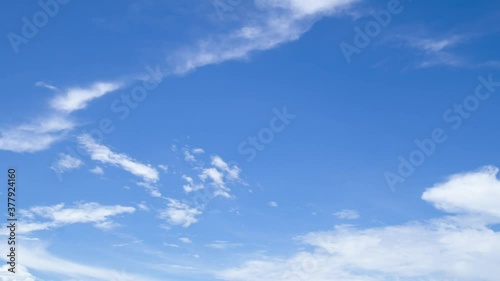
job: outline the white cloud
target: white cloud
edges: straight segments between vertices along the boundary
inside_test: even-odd
[[[152,277],[141,274],[128,273],[108,268],[101,267],[96,264],[84,264],[62,258],[54,255],[46,250],[46,248],[38,244],[32,244],[28,245],[21,245],[19,250],[30,255],[24,255],[22,259],[22,264],[28,268],[38,272],[54,276],[58,276],[57,280],[97,280],[101,281],[118,280],[150,281],[159,280]],[[16,279],[19,280],[26,281],[23,279]],[[10,281],[13,279],[7,279]]]
[[[46,88],[53,91],[58,91],[59,89],[53,85],[42,81],[39,81],[35,83],[35,86],[40,87]]]
[[[361,230],[345,227],[338,227],[334,231],[309,233],[301,241],[309,247],[313,247],[313,251],[301,251],[288,258],[269,257],[265,259],[248,261],[239,267],[227,269],[219,273],[218,277],[224,280],[239,281],[251,281],[264,280],[274,281],[293,280],[300,276],[301,280],[322,281],[336,280],[379,281],[394,281],[396,277],[417,279],[425,277],[453,279],[457,277],[465,281],[480,280],[497,281],[495,272],[500,256],[500,235],[484,227],[467,227],[444,220],[432,221],[434,222]]]
[[[273,207],[278,207],[278,204],[276,202],[272,201],[270,201],[269,203],[268,201],[268,206]]]
[[[242,244],[238,243],[231,243],[227,241],[222,241],[218,240],[204,246],[211,248],[219,250],[225,250],[230,248],[234,248],[242,246]]]
[[[190,150],[186,148],[184,151],[184,157],[185,161],[192,162],[196,161],[196,159],[194,155],[189,151]]]
[[[186,244],[190,244],[192,243],[191,239],[190,239],[186,237],[182,237],[178,239],[180,240],[178,241],[182,241],[181,242]]]
[[[345,209],[343,210],[342,210],[333,214],[335,216],[340,219],[347,220],[355,220],[359,218],[360,216],[358,212],[354,210]]]
[[[497,168],[487,167],[475,172],[454,175],[445,182],[436,185],[424,193],[423,198],[441,209],[457,215],[420,222],[413,222],[400,225],[361,229],[347,226],[336,226],[333,231],[311,232],[297,239],[311,250],[301,250],[288,257],[266,257],[250,260],[238,267],[229,268],[218,273],[217,277],[224,280],[239,281],[249,281],[266,280],[273,281],[296,280],[327,281],[331,280],[350,281],[375,281],[416,280],[422,278],[432,278],[433,280],[494,281],[498,280],[497,268],[500,261],[500,233],[489,226],[490,221],[483,220],[484,216],[498,218],[498,204],[500,200],[499,183],[495,176],[498,172]]]
[[[201,148],[194,148],[193,150],[192,148],[192,153],[195,154],[202,154],[206,152]]]
[[[59,157],[59,158],[57,162],[51,166],[51,169],[60,173],[63,173],[67,171],[80,168],[84,163],[79,159],[67,154],[61,153],[60,152]]]
[[[54,97],[50,103],[51,107],[57,110],[68,113],[78,110],[86,108],[89,102],[95,99],[117,90],[121,88],[122,84],[118,83],[102,82],[98,82],[93,84],[87,88],[81,88],[77,87],[68,89],[64,94]]]
[[[441,65],[457,67],[464,66],[466,63],[464,59],[450,51],[451,48],[467,40],[469,40],[463,36],[451,35],[453,36],[441,36],[438,38],[414,37],[398,37],[397,41],[404,40],[412,48],[421,52],[417,66],[425,68]]]
[[[178,151],[178,148],[176,144],[172,144],[171,147],[171,151],[174,152]]]
[[[244,23],[228,34],[213,37],[202,40],[192,48],[183,49],[176,53],[169,60],[173,64],[171,73],[178,74],[184,74],[197,68],[208,65],[221,63],[228,60],[243,59],[255,51],[272,49],[284,43],[295,40],[310,29],[314,22],[325,16],[342,13],[358,0],[273,0],[267,1],[259,0],[255,2],[259,11],[252,19]],[[69,113],[86,108],[91,101],[120,89],[127,83],[115,82],[97,82],[83,88],[74,87],[64,90],[50,101],[50,106],[63,114],[62,119],[67,118]],[[52,130],[45,133],[37,133],[32,130],[25,130],[17,128],[4,130],[0,130],[0,149],[18,152],[35,152],[47,149],[54,143],[61,140],[64,136],[66,131],[73,128],[74,123],[64,129]],[[202,149],[195,149],[191,152],[187,151],[185,157],[187,161],[195,161],[194,154],[202,153]],[[60,92],[56,87],[43,82],[38,81],[36,85]],[[177,147],[173,145],[171,150],[176,151]]]
[[[460,40],[457,36],[453,37],[435,40],[427,39],[415,42],[418,46],[427,51],[432,52],[438,52],[444,49],[452,46],[457,44]]]
[[[241,171],[238,167],[234,165],[235,166],[230,167],[222,158],[218,156],[214,156],[213,158],[212,156],[212,165],[218,168],[227,173],[228,178],[231,180],[237,180],[239,179],[239,175]]]
[[[144,201],[142,202],[138,204],[137,203],[137,207],[141,210],[145,211],[149,211],[150,210],[146,203]]]
[[[101,144],[99,144],[89,135],[85,134],[78,137],[79,144],[88,152],[93,160],[119,167],[132,174],[142,178],[146,183],[156,183],[159,179],[159,174],[157,170],[149,165],[143,164],[138,162],[127,155],[113,152],[111,149]]]
[[[224,177],[222,173],[218,170],[215,168],[208,168],[203,170],[201,176],[200,174],[200,179],[203,181],[210,179],[216,188],[214,192],[215,197],[216,196],[220,196],[228,198],[232,197],[231,196],[229,192],[229,188],[227,188],[223,177]]]
[[[500,182],[496,177],[499,171],[498,167],[488,166],[477,171],[468,173],[452,175],[446,182],[437,184],[423,193],[422,199],[431,203],[437,208],[449,213],[481,215],[487,218],[491,218],[500,221]]]
[[[164,172],[167,172],[168,170],[168,165],[164,164],[160,164],[159,166],[158,164],[158,168]]]
[[[351,4],[357,1],[347,0],[256,0],[256,5],[262,8],[268,8],[268,7],[285,9],[292,12],[293,16],[296,18],[302,18],[302,17],[320,14],[330,14],[343,9],[347,7]]]
[[[153,183],[147,182],[137,182],[136,184],[139,186],[143,187],[150,192],[150,196],[158,198],[161,197],[161,193],[159,190],[158,185]]]
[[[160,218],[167,219],[168,222],[173,225],[180,225],[186,228],[198,221],[197,216],[202,213],[199,209],[191,207],[187,204],[174,199],[168,199],[167,208],[160,211]]]
[[[89,170],[89,172],[90,172],[97,175],[104,175],[104,170],[101,168],[103,167],[97,166],[94,168]]]
[[[204,188],[203,184],[196,183],[195,185],[193,178],[189,177],[190,176],[183,175],[182,178],[183,179],[188,183],[184,185],[183,184],[183,188],[186,193],[188,193],[203,189]]]
[[[233,32],[227,35],[211,37],[201,41],[193,48],[183,50],[175,55],[172,59],[174,66],[173,72],[177,74],[184,74],[206,65],[222,63],[226,61],[245,58],[253,52],[271,49],[281,44],[298,39],[304,33],[310,29],[314,22],[324,16],[341,13],[351,6],[357,0],[256,0],[256,5],[259,11],[248,21],[244,23]]]
[[[94,202],[77,204],[73,207],[69,207],[65,208],[63,203],[51,206],[38,206],[28,209],[19,211],[23,218],[22,228],[19,229],[20,233],[25,233],[59,227],[70,224],[83,223],[93,223],[95,227],[107,229],[116,226],[110,219],[110,217],[128,213],[133,213],[136,208],[118,205],[110,206],[104,206]],[[48,220],[46,221],[34,221],[36,220]]]
[[[0,129],[0,150],[6,150],[16,152],[36,152],[44,150],[50,147],[54,143],[63,139],[68,131],[72,129],[76,125],[64,116],[52,116],[38,119],[30,123],[20,125],[12,128]]]
[[[54,143],[62,140],[70,130],[71,130],[77,125],[71,121],[69,115],[73,111],[85,108],[90,101],[101,96],[118,89],[122,85],[115,83],[97,83],[86,89],[76,88],[68,89],[65,93],[59,94],[52,99],[50,103],[51,107],[60,112],[52,115],[38,118],[30,122],[13,127],[0,129],[0,149],[16,152],[37,152],[47,149]],[[34,85],[47,88],[51,90],[59,91],[55,86],[42,82],[38,82]]]
[[[217,156],[213,156],[211,163],[212,167],[203,169],[199,177],[203,182],[210,181],[215,188],[214,195],[229,198],[231,197],[230,190],[227,186],[227,182],[240,181],[240,168],[235,165],[229,166],[221,157]]]
[[[208,65],[221,63],[230,60],[247,58],[252,52],[272,49],[284,43],[298,39],[301,35],[309,30],[316,21],[325,16],[338,14],[343,12],[358,0],[259,0],[255,2],[259,12],[254,14],[251,20],[243,23],[232,32],[224,35],[211,37],[200,41],[191,48],[183,49],[176,53],[169,60],[173,64],[171,73],[178,74],[184,74],[197,68]],[[0,149],[18,152],[34,152],[47,149],[54,143],[61,140],[68,129],[72,129],[75,125],[71,124],[64,129],[54,130],[44,133],[37,133],[32,130],[12,129],[0,130]],[[127,83],[115,82],[97,82],[83,88],[74,87],[64,90],[50,101],[50,107],[64,114],[63,119],[69,113],[86,108],[91,101],[120,89]],[[202,149],[195,149],[191,152],[187,151],[185,157],[187,161],[195,161],[194,154],[202,153]],[[58,91],[55,87],[43,82],[37,82],[36,85]],[[173,145],[171,150],[176,151],[177,147]]]
[[[39,280],[41,281],[41,279],[37,278],[30,273],[26,267],[20,264],[16,264],[15,274],[12,273],[7,270],[10,268],[10,265],[5,264],[7,265],[2,265],[0,268],[0,281],[13,281],[12,277],[15,276],[16,280],[23,281],[35,281]]]

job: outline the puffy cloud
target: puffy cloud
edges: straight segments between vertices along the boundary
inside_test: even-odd
[[[210,181],[215,188],[214,195],[229,198],[231,197],[230,190],[227,186],[228,181],[232,182],[240,180],[240,174],[241,170],[235,165],[230,167],[220,156],[213,156],[211,163],[212,167],[203,169],[199,177],[203,182]]]
[[[111,217],[127,213],[133,213],[136,208],[118,205],[104,206],[94,202],[78,204],[72,207],[65,207],[64,203],[50,206],[38,206],[28,209],[19,211],[24,220],[22,224],[24,226],[18,230],[22,233],[25,233],[59,227],[70,224],[83,223],[93,223],[95,227],[107,229],[117,226],[109,219]],[[37,219],[42,221],[36,221]]]
[[[70,170],[80,168],[84,163],[79,159],[71,156],[67,154],[61,153],[58,160],[55,164],[51,166],[51,169],[58,172],[63,173]]]
[[[174,199],[168,199],[167,208],[160,211],[160,218],[167,219],[168,222],[173,225],[180,225],[186,228],[195,223],[198,222],[197,216],[203,214],[199,209],[191,207],[187,204]]]

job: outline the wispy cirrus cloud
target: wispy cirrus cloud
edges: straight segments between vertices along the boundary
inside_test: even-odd
[[[214,242],[205,245],[206,247],[219,250],[226,250],[231,248],[235,248],[243,246],[241,243],[233,243],[226,241],[218,240],[216,241],[212,241]]]
[[[230,60],[246,59],[252,52],[268,50],[288,42],[296,40],[303,34],[309,30],[315,22],[323,17],[345,13],[358,0],[272,0],[268,1],[262,0],[255,0],[255,5],[259,12],[254,14],[250,20],[243,22],[233,31],[226,34],[212,36],[201,40],[191,48],[184,48],[168,59],[171,63],[172,73],[177,74],[184,74],[204,66],[221,63]]]
[[[70,130],[74,128],[75,123],[68,118],[63,116],[54,115],[48,117],[38,118],[31,122],[7,128],[0,129],[0,150],[5,150],[19,153],[26,152],[32,153],[47,149],[54,143],[63,139]]]
[[[58,93],[50,100],[50,107],[57,111],[48,115],[36,118],[30,122],[5,128],[0,128],[0,150],[5,150],[19,153],[26,152],[32,153],[45,150],[49,148],[55,143],[64,139],[69,132],[74,129],[77,125],[71,118],[70,114],[74,111],[84,109],[93,100],[121,88],[124,84],[102,82],[96,83],[86,88],[71,88],[64,90],[60,90],[55,86],[42,82],[36,82],[37,86],[44,87]]]
[[[230,198],[231,196],[230,192],[230,188],[227,186],[228,182],[233,182],[240,181],[240,173],[241,171],[239,167],[235,165],[231,166],[226,163],[220,156],[214,155],[216,156],[212,156],[211,163],[211,167],[203,169],[199,177],[203,182],[209,182],[214,188],[215,186],[214,196],[220,196]]]
[[[110,268],[102,267],[96,264],[87,264],[72,260],[62,258],[48,251],[46,245],[39,243],[31,243],[28,245],[24,245],[20,246],[20,251],[30,253],[24,257],[22,262],[25,267],[50,276],[57,277],[57,280],[130,280],[145,281],[149,280],[153,281],[157,279],[144,273],[132,273],[121,270],[120,271]],[[35,278],[32,280],[40,280]],[[33,275],[26,275],[31,277]]]
[[[440,66],[478,68],[493,68],[499,64],[497,60],[481,61],[470,56],[461,53],[460,48],[468,44],[474,44],[474,41],[486,35],[481,33],[474,34],[470,33],[460,33],[456,32],[449,34],[437,34],[426,31],[418,35],[403,35],[389,36],[388,42],[394,43],[399,47],[403,47],[412,50],[413,61],[411,66],[417,68],[426,68]]]
[[[236,165],[230,165],[219,156],[217,155],[210,156],[210,161],[208,165],[206,163],[195,158],[194,154],[200,155],[206,152],[202,148],[191,149],[186,146],[182,151],[186,161],[191,163],[196,164],[193,169],[198,175],[191,175],[183,174],[182,179],[186,182],[183,186],[184,191],[187,193],[195,192],[209,187],[213,187],[213,196],[215,197],[219,196],[229,198],[231,198],[231,190],[229,187],[230,184],[238,183],[244,183],[240,176],[242,170]]]
[[[23,226],[19,231],[19,233],[26,233],[60,227],[65,225],[81,223],[92,223],[95,227],[103,229],[108,229],[116,225],[110,218],[114,216],[135,212],[135,208],[126,206],[116,205],[107,206],[94,202],[88,203],[80,203],[68,208],[62,203],[50,206],[36,206],[28,209],[24,209],[19,212],[23,221]]]
[[[485,219],[492,219],[500,224],[500,205],[497,203],[500,198],[500,182],[497,178],[499,168],[492,166],[487,166],[477,171],[454,175],[445,182],[437,184],[423,193],[422,199],[433,204],[438,209],[451,213],[471,214],[477,216],[484,216]]]
[[[93,100],[101,97],[107,94],[115,91],[123,87],[123,83],[103,82],[97,82],[85,88],[75,87],[67,89],[66,91],[55,97],[51,100],[50,105],[52,108],[61,111],[65,113],[69,113],[86,108],[89,102]]]
[[[153,193],[156,198],[160,195],[156,185],[159,180],[159,172],[151,165],[141,163],[127,155],[122,153],[116,153],[106,146],[98,143],[88,134],[84,134],[77,137],[79,145],[88,153],[90,154],[91,159],[104,164],[108,164],[122,169],[136,176],[140,177],[143,181],[140,185],[148,189]]]
[[[30,273],[28,269],[23,265],[17,265],[15,276],[17,280],[28,281],[35,281],[40,280]],[[7,270],[11,267],[7,264],[0,267],[0,280],[3,281],[8,281],[12,280],[13,274],[13,273]]]

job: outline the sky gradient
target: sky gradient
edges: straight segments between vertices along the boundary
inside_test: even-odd
[[[45,0],[4,2],[2,6],[0,82],[3,98],[0,114],[0,173],[6,181],[9,167],[17,170],[17,258],[15,278],[2,263],[0,280],[44,281],[71,280],[278,281],[406,281],[423,280],[498,281],[500,256],[500,182],[497,176],[500,165],[498,109],[500,104],[499,3],[492,1],[395,1],[337,0],[91,1]],[[8,231],[6,219],[0,232],[1,257],[6,260]],[[0,191],[2,212],[7,219],[7,184]]]

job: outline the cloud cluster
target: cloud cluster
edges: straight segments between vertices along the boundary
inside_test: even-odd
[[[436,208],[449,213],[466,214],[475,216],[479,216],[487,220],[494,220],[491,222],[500,222],[500,205],[498,200],[500,199],[500,182],[496,176],[500,170],[497,167],[487,166],[478,171],[455,175],[449,178],[446,182],[438,184],[423,193],[422,199],[433,204]]]
[[[66,135],[75,125],[75,123],[69,119],[61,116],[55,115],[53,116],[39,118],[29,123],[22,124],[15,127],[0,129],[0,150],[5,150],[19,153],[26,152],[35,152],[47,149],[54,143],[63,139]]]
[[[186,228],[195,223],[198,222],[198,216],[202,214],[201,210],[189,206],[188,204],[175,199],[168,199],[167,208],[160,211],[159,215],[161,219],[165,219],[173,225],[180,225]]]

